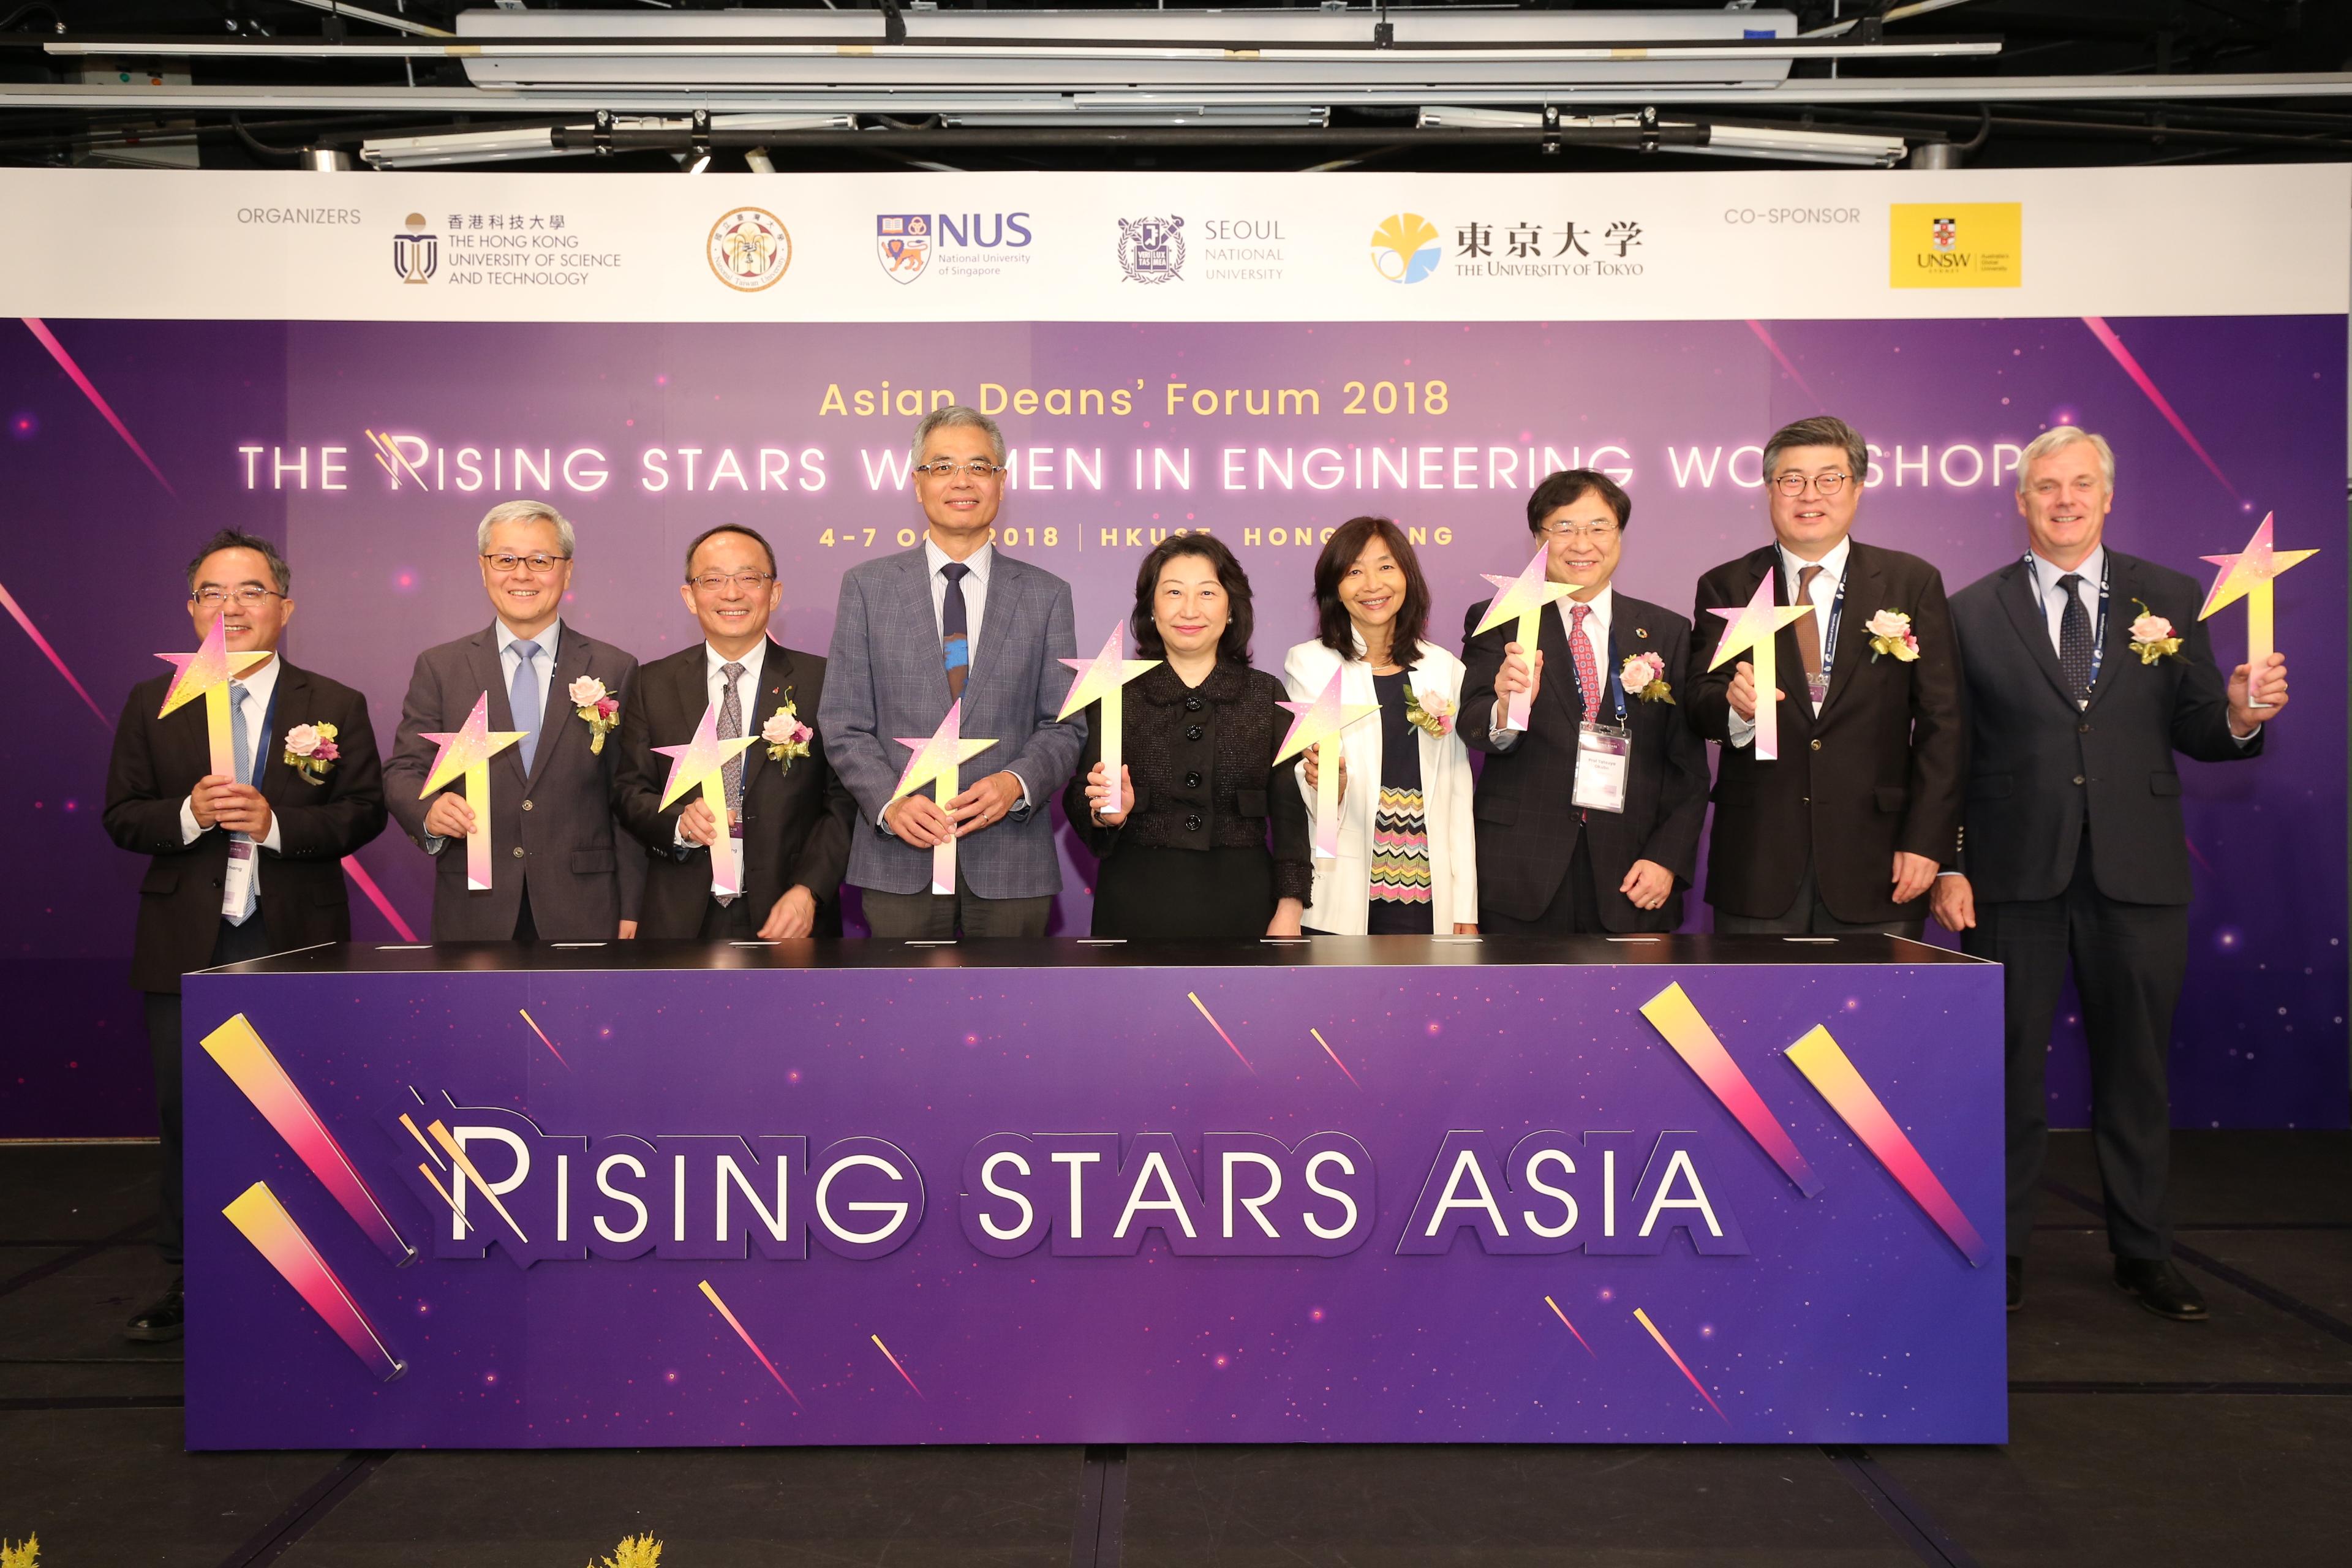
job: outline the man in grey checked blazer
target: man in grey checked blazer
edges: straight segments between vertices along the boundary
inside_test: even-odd
[[[958,405],[931,411],[916,429],[914,483],[929,527],[920,546],[853,568],[843,580],[819,720],[833,764],[858,804],[846,880],[862,890],[865,917],[875,937],[905,940],[1042,935],[1061,880],[1047,805],[1071,774],[1085,738],[1083,721],[1056,721],[1074,672],[1060,660],[1076,656],[1071,588],[1058,576],[997,552],[989,540],[1003,493],[1003,440],[992,419]],[[961,734],[996,742],[961,766],[962,789],[943,807],[926,791],[890,800],[911,752],[901,738],[931,735],[959,699]],[[931,894],[932,848],[951,835],[958,839],[955,896]]]

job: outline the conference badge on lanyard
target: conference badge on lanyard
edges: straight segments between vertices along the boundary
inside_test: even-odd
[[[1580,723],[1571,803],[1580,809],[1621,814],[1625,810],[1632,748],[1624,690],[1617,666],[1612,663],[1609,678],[1609,690],[1614,711],[1614,722],[1589,720]],[[1608,650],[1613,661],[1615,651],[1613,646]]]

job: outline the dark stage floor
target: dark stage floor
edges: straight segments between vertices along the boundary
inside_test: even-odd
[[[2012,1441],[2003,1448],[1179,1447],[195,1455],[182,1452],[179,1347],[128,1344],[119,1323],[168,1280],[142,1238],[155,1152],[150,1147],[0,1146],[0,1541],[38,1532],[44,1568],[152,1564],[578,1568],[640,1530],[665,1541],[664,1568],[881,1564],[1354,1565],[1453,1563],[1771,1564],[2337,1564],[2352,1557],[2341,1501],[2352,1471],[2352,1133],[2182,1133],[2176,1147],[2182,1264],[2211,1301],[2210,1323],[2176,1326],[2144,1312],[2108,1284],[2103,1237],[2083,1194],[2097,1190],[2086,1135],[2058,1137],[2026,1311],[2011,1320]]]

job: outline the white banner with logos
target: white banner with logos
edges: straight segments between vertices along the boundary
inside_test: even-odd
[[[1831,320],[2342,313],[2352,288],[2352,167],[2312,165],[2216,168],[1511,174],[1094,173],[750,175],[0,170],[0,209],[10,215],[0,282],[8,314],[78,318],[701,322]]]

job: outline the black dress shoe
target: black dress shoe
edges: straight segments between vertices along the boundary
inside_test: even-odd
[[[2015,1312],[2021,1310],[2023,1298],[2023,1258],[2011,1256],[2007,1260],[2007,1311]]]
[[[163,1342],[183,1339],[184,1329],[184,1279],[175,1279],[169,1291],[130,1319],[123,1331],[126,1338],[135,1342]]]
[[[2207,1321],[2209,1310],[2201,1295],[2169,1259],[2117,1258],[2114,1276],[2117,1287],[2137,1298],[2146,1310],[2176,1321]]]

